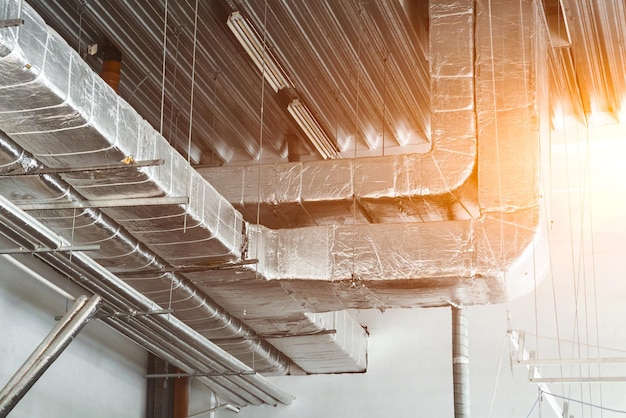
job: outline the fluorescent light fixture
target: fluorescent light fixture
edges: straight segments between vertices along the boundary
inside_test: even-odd
[[[227,23],[228,26],[258,68],[262,73],[270,86],[277,93],[281,89],[293,86],[276,60],[262,40],[255,28],[236,10],[229,17]]]
[[[316,149],[324,159],[339,158],[339,151],[337,147],[329,138],[305,105],[298,99],[293,99],[288,106],[289,112],[307,136]]]

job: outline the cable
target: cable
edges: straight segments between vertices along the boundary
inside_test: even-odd
[[[543,391],[542,393],[541,389],[540,392],[537,397],[530,410],[526,418],[529,418],[534,410],[536,406],[537,406],[541,399]]]
[[[588,199],[590,203],[589,212],[590,242],[591,248],[591,267],[594,308],[596,332],[597,354],[598,358],[600,357],[600,353],[599,346],[600,348],[599,325],[598,308],[597,289],[597,285],[595,261],[594,229],[593,223],[592,202],[592,188],[587,189]],[[586,156],[585,163],[587,168],[586,172],[590,182],[591,171],[589,141],[590,143],[589,133],[587,129],[586,144]],[[600,402],[602,405],[602,383],[600,383],[599,390]],[[601,368],[598,364],[598,375],[601,376]],[[601,411],[601,417],[603,416]]]
[[[495,402],[497,390],[499,386],[499,380],[501,373],[502,366],[504,357],[504,353],[506,352],[507,343],[509,339],[508,335],[506,335],[503,341],[500,359],[492,396],[487,417],[487,418],[491,417],[492,412]]]
[[[615,348],[596,345],[591,344],[587,345],[588,344],[581,343],[581,345],[598,349],[609,350],[609,351],[620,352],[626,353],[626,349],[619,349]],[[576,344],[576,342],[571,340],[559,340],[558,338],[542,336],[538,336],[539,338],[544,339],[558,341],[567,343],[572,344]],[[535,336],[537,336],[529,332],[525,334]]]
[[[263,140],[264,122],[264,103],[266,80],[266,73],[267,69],[265,64],[267,57],[267,15],[268,5],[267,0],[264,1],[263,18],[263,53],[262,58],[263,62],[263,66],[261,74],[261,91],[259,116],[260,120],[259,135],[258,162],[257,167],[258,167],[257,182],[256,224],[261,225],[260,219],[261,201],[261,177]],[[255,234],[256,246],[256,250],[258,253],[260,246],[260,234]],[[260,275],[259,272],[259,265],[257,262],[254,266],[255,270],[255,278],[258,279]],[[252,360],[253,363],[252,367],[254,370],[254,354]],[[257,253],[254,257],[258,257]]]
[[[194,21],[193,47],[192,60],[191,86],[190,99],[189,122],[188,138],[187,161],[190,164],[191,150],[192,129],[193,123],[193,114],[194,100],[195,80],[196,60],[197,50],[197,40],[198,18],[198,0],[195,1]]]
[[[593,408],[599,409],[603,411],[607,411],[622,414],[626,414],[626,410],[621,410],[610,408],[605,407],[587,402],[575,399],[568,397],[552,394],[550,395],[567,401],[573,402]],[[542,391],[541,390],[540,388],[541,393],[546,393]]]
[[[168,10],[168,0],[165,0],[164,11],[163,41],[162,69],[161,97],[160,116],[160,124],[159,133],[163,136],[164,117],[165,95],[166,71],[167,49],[167,32]]]
[[[362,18],[359,18],[359,37],[356,61],[357,65],[356,94],[355,122],[354,143],[354,163],[352,173],[352,216],[352,261],[351,270],[352,286],[355,287],[357,283],[356,270],[356,206],[357,206],[355,185],[356,177],[357,142],[359,127],[360,81],[361,73],[360,69],[362,40],[363,23]],[[363,13],[362,2],[359,2],[359,15]]]
[[[190,167],[191,155],[192,129],[193,125],[194,94],[195,86],[196,54],[197,54],[197,40],[198,18],[198,6],[199,0],[195,0],[194,22],[193,45],[192,61],[191,84],[189,118],[188,140],[187,159],[188,167]],[[189,179],[188,184],[187,196],[190,196],[193,176],[188,168],[188,175]],[[183,230],[185,233],[187,229],[187,215],[188,211],[185,210]]]

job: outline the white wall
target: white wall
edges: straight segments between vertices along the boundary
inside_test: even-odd
[[[31,389],[10,414],[11,418],[31,418],[35,417],[58,418],[78,417],[83,418],[145,418],[146,386],[144,377],[147,358],[146,352],[102,323],[92,320]],[[0,358],[0,387],[4,385],[55,325],[54,317],[66,313],[66,300],[40,284],[23,272],[5,261],[0,260]],[[48,269],[38,266],[45,275],[57,276]],[[24,254],[26,260],[33,258]]]
[[[510,304],[512,329],[527,330],[526,346],[528,350],[536,350],[539,359],[601,357],[624,357],[626,352],[626,283],[623,264],[626,235],[626,199],[625,128],[621,126],[605,126],[592,132],[574,125],[552,135],[542,173],[547,222],[545,226],[550,245],[551,271],[535,292]],[[450,308],[378,312],[360,312],[356,318],[370,328],[368,372],[364,375],[308,376],[290,376],[271,378],[274,383],[297,397],[292,405],[285,407],[248,407],[239,414],[241,418],[384,417],[453,417],[451,361]],[[544,400],[531,412],[538,395],[538,387],[528,382],[528,370],[522,366],[511,366],[507,339],[507,306],[502,305],[469,307],[472,417],[557,417]],[[622,416],[626,413],[625,383],[573,383],[548,385],[555,394],[569,398],[569,413],[575,417]],[[543,375],[549,377],[626,377],[626,364],[610,364],[600,366],[542,366]],[[622,413],[603,411],[588,404],[605,406]],[[218,417],[236,416],[223,412]],[[529,266],[529,277],[533,276],[533,266]],[[595,140],[584,141],[586,134]]]
[[[326,417],[361,417],[366,418],[389,417],[399,418],[430,417],[453,417],[453,403],[451,348],[451,312],[449,308],[433,309],[391,310],[382,313],[375,311],[360,311],[354,316],[362,323],[367,324],[370,332],[368,363],[368,371],[364,374],[272,377],[272,382],[297,397],[291,406],[267,407],[246,407],[237,415],[221,410],[217,417],[268,418],[297,417],[301,418]],[[501,306],[470,308],[471,378],[472,415],[478,417],[487,417],[498,373],[499,360],[504,349],[503,372],[507,376],[499,383],[499,390],[506,391],[511,386],[517,386],[518,405],[500,396],[492,417],[525,416],[537,395],[536,388],[525,382],[527,370],[517,370],[513,377],[509,371],[508,346],[504,346],[506,331],[505,309]],[[486,320],[490,326],[483,326]]]

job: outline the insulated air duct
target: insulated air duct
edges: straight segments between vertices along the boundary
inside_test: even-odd
[[[28,6],[23,7],[24,27],[8,28],[0,34],[1,45],[7,45],[0,64],[4,84],[0,88],[2,98],[14,97],[15,102],[3,101],[0,124],[11,131],[11,137],[38,154],[35,158],[4,137],[1,142],[6,176],[0,182],[2,193],[72,242],[97,243],[102,249],[89,254],[99,263],[162,306],[174,309],[178,318],[240,360],[266,374],[283,374],[288,371],[289,361],[242,322],[227,313],[187,279],[182,272],[189,267],[206,275],[240,260],[246,237],[241,216],[198,175],[176,151],[96,76],[86,66],[56,34],[49,32],[45,25]],[[257,332],[277,338],[330,331],[328,319],[320,321],[306,314],[296,301],[290,300],[287,305],[295,314],[281,319],[282,309],[276,309],[270,321],[251,321]],[[337,342],[322,337],[317,346],[319,351],[334,352],[343,360],[333,371],[363,371],[365,367],[365,332],[356,323],[336,330]],[[141,166],[133,163],[135,158],[147,158],[146,153],[161,156],[150,160],[165,162],[143,172]],[[127,199],[139,199],[143,202],[152,198],[155,204],[128,206]],[[242,299],[234,312],[244,318],[248,301]],[[187,206],[177,203],[188,194],[194,194]],[[356,343],[344,345],[343,329],[353,332],[345,339]],[[109,217],[98,206],[122,206],[108,211]],[[38,91],[36,103],[28,98],[33,90]],[[283,351],[289,352],[289,344],[281,339]],[[351,354],[352,347],[358,347],[358,352]],[[285,291],[279,296],[289,299]],[[348,315],[344,321],[354,322]]]
[[[23,10],[24,26],[0,31],[0,127],[48,168],[56,169],[117,164],[121,161],[163,160],[163,165],[60,174],[82,198],[103,205],[101,211],[83,208],[58,209],[59,205],[72,204],[77,199],[61,186],[52,191],[31,180],[12,188],[9,183],[11,199],[66,237],[73,236],[85,242],[102,242],[102,248],[92,258],[163,306],[173,303],[189,304],[177,314],[196,329],[208,335],[221,329],[206,329],[205,291],[219,304],[261,333],[293,323],[312,328],[307,312],[323,312],[351,308],[437,306],[455,304],[495,303],[524,293],[534,286],[533,274],[542,274],[542,252],[533,253],[539,244],[538,133],[535,90],[538,77],[535,69],[543,43],[533,0],[523,0],[513,11],[506,0],[477,1],[445,2],[431,2],[431,31],[432,151],[427,155],[397,157],[405,168],[400,177],[377,167],[389,167],[386,159],[349,162],[355,167],[370,162],[375,168],[360,187],[372,187],[374,192],[343,203],[366,202],[371,213],[396,196],[392,188],[376,184],[407,184],[411,194],[398,196],[401,203],[380,219],[397,223],[330,225],[274,230],[245,222],[239,212],[204,179],[117,95],[86,67],[82,60],[25,5]],[[420,212],[440,198],[457,215],[398,218],[404,204],[421,201]],[[253,344],[242,330],[219,341],[251,362],[255,360]],[[120,202],[132,198],[158,199],[166,204],[105,208],[105,202]],[[356,175],[349,171],[337,187],[355,192]],[[268,361],[268,371],[281,369],[280,362]],[[173,275],[164,268],[178,268],[183,272]],[[494,32],[503,38],[491,43]],[[418,218],[443,222],[414,222]],[[202,270],[227,265],[229,269]],[[181,198],[189,202],[166,203]],[[317,207],[328,204],[321,198]]]
[[[250,281],[259,275],[276,280],[295,297],[316,310],[377,307],[441,306],[450,301],[465,304],[501,302],[507,297],[517,297],[530,290],[547,269],[540,223],[540,199],[538,191],[539,123],[537,86],[544,83],[545,71],[541,71],[547,46],[536,3],[526,0],[513,10],[505,0],[485,1],[460,1],[430,1],[430,63],[433,148],[430,153],[347,160],[201,170],[204,175],[245,214],[259,213],[272,226],[320,225],[303,228],[268,230],[260,226],[251,226],[250,256],[261,260],[256,271],[247,273]],[[230,304],[227,279],[191,277],[199,283],[205,282],[224,306]]]

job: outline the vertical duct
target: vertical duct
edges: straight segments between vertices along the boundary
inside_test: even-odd
[[[103,61],[102,70],[100,74],[101,77],[117,94],[121,75],[121,67],[122,53],[114,45],[108,44],[103,49]]]
[[[470,392],[469,369],[469,351],[468,322],[465,307],[452,307],[452,345],[453,367],[454,403],[454,414],[455,418],[468,418],[471,416],[470,411]]]

